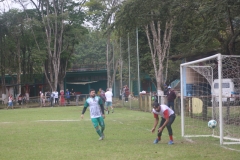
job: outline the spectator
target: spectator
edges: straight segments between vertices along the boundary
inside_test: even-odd
[[[167,93],[168,107],[170,107],[171,106],[173,111],[175,111],[174,108],[174,101],[176,97],[176,95],[174,91],[171,87],[170,85],[168,88],[169,89]]]
[[[43,93],[42,99],[42,103],[44,107],[46,103],[46,97]]]
[[[66,105],[65,104],[64,91],[65,90],[61,90],[60,93],[60,105],[62,106]]]
[[[59,105],[58,95],[59,97],[58,92],[59,91],[55,91],[54,94],[54,98],[55,102],[54,100],[55,105],[58,104]]]
[[[12,107],[12,109],[14,109],[13,106],[13,97],[11,93],[8,98],[9,100],[8,101],[8,105],[7,110],[8,108],[8,107]]]
[[[51,93],[48,91],[46,94],[46,98],[49,103],[50,103]]]
[[[66,95],[67,103],[70,104],[70,91],[69,93],[68,89],[66,89]]]
[[[42,107],[43,101],[43,96],[44,96],[41,90],[40,93],[40,98],[39,96],[40,102],[40,107]]]
[[[22,103],[22,96],[21,93],[18,97],[18,102],[20,106]]]
[[[105,101],[106,103],[105,91],[101,89],[103,88],[99,88],[99,96],[102,100],[104,105]]]
[[[164,95],[167,95],[168,91],[169,90],[167,85],[165,83],[164,86]]]
[[[52,92],[50,98],[51,107],[53,107],[53,105],[55,98],[55,94],[56,93]]]
[[[125,84],[124,92],[125,102],[128,102],[129,90],[128,86],[126,85]]]
[[[29,92],[27,92],[25,93],[26,99],[26,103],[29,103]]]

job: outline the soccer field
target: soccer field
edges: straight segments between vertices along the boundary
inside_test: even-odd
[[[150,131],[153,125],[154,119],[152,114],[148,112],[135,111],[124,108],[115,108],[115,112],[105,116],[105,122],[106,126],[105,133],[105,140],[99,141],[98,136],[93,127],[89,117],[89,110],[85,114],[84,119],[80,119],[82,107],[63,107],[29,108],[9,110],[4,109],[0,109],[0,160],[78,160],[84,159],[91,160],[140,160],[163,159],[190,160],[232,160],[239,159],[240,151],[240,145],[234,145],[221,147],[219,144],[219,139],[211,138],[195,138],[188,140],[181,137],[180,120],[180,116],[177,116],[175,122],[173,123],[174,145],[167,145],[169,139],[167,129],[163,131],[162,141],[158,144],[153,144],[153,141],[156,137],[156,133],[152,134]]]

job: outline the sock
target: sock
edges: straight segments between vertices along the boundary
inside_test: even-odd
[[[102,134],[105,128],[105,126],[102,126],[101,128],[101,132]]]
[[[170,140],[173,141],[173,136],[171,135],[169,135]]]
[[[101,133],[100,129],[96,130],[96,131],[101,138],[102,135],[102,131]]]

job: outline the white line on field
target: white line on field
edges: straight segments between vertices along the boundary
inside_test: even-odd
[[[35,122],[72,122],[79,121],[81,120],[38,120]]]
[[[10,123],[16,123],[14,122],[0,122],[1,123],[5,124]]]
[[[125,124],[123,122],[115,120],[111,120],[114,121],[116,121],[120,123],[121,124]]]

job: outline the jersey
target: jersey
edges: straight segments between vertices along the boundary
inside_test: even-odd
[[[96,97],[91,97],[87,98],[87,99],[84,104],[85,109],[87,107],[89,107],[90,111],[90,117],[93,118],[97,118],[102,116],[102,114],[101,110],[100,105],[103,104],[102,99],[98,96],[94,96]]]
[[[106,93],[105,91],[106,102],[112,102],[112,98],[113,94],[111,91],[107,91]]]
[[[152,113],[153,113],[155,118],[159,117],[157,116],[159,115],[165,119],[169,117],[170,115],[174,114],[174,111],[166,105],[162,104],[161,105],[160,104],[161,108],[159,112],[157,112],[153,107]]]

